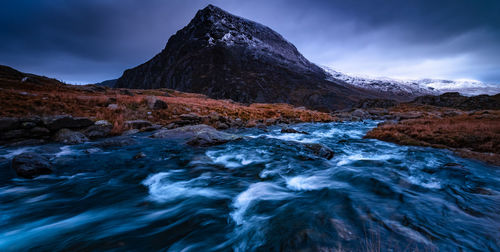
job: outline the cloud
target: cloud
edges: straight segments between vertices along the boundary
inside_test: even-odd
[[[500,59],[494,55],[500,55],[500,2],[493,0],[472,1],[464,0],[421,1],[377,0],[365,0],[355,1],[333,0],[328,1],[280,0],[233,1],[217,0],[212,3],[240,16],[268,25],[296,45],[299,50],[313,62],[348,72],[390,76],[461,78],[477,79],[500,83]],[[47,75],[71,82],[93,82],[120,76],[123,70],[144,62],[162,50],[170,36],[187,24],[197,11],[207,5],[208,1],[196,0],[148,0],[17,0],[4,3],[0,12],[0,40],[0,64],[10,65],[23,71]]]

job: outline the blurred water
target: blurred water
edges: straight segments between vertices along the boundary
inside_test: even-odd
[[[320,251],[342,250],[381,251],[393,250],[458,251],[500,251],[500,169],[480,162],[460,158],[445,150],[401,146],[361,137],[377,122],[359,123],[298,124],[293,127],[312,134],[281,134],[278,126],[267,132],[256,129],[240,130],[236,132],[247,137],[243,140],[209,148],[190,147],[176,141],[148,138],[147,134],[133,136],[137,144],[121,147],[101,147],[98,142],[72,146],[49,145],[20,149],[0,148],[0,251],[32,250],[37,251],[79,250],[140,251],[160,250],[167,251],[284,251],[297,250]],[[10,158],[24,151],[34,151],[51,154],[56,173],[31,180],[16,178],[10,166]],[[324,160],[289,142],[323,143],[337,153],[332,160]],[[133,158],[139,151],[147,155],[142,160]]]

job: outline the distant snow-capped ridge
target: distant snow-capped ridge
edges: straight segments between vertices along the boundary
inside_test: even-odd
[[[462,79],[456,80],[425,79],[413,80],[405,80],[383,77],[353,76],[323,66],[323,69],[330,74],[329,80],[340,80],[348,84],[360,88],[380,92],[388,92],[400,96],[413,96],[413,97],[425,95],[437,95],[448,92],[458,92],[466,96],[472,96],[484,94],[491,95],[500,93],[500,85],[490,84],[475,80]]]

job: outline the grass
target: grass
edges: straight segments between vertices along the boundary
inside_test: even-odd
[[[0,117],[9,117],[43,116],[65,114],[88,117],[97,120],[106,120],[114,124],[113,132],[117,134],[126,130],[124,122],[128,120],[144,119],[159,124],[165,125],[178,119],[181,114],[192,113],[205,116],[216,114],[231,119],[239,118],[248,125],[254,125],[259,122],[264,122],[268,119],[284,119],[296,122],[323,122],[335,120],[332,116],[327,113],[297,108],[287,104],[256,104],[246,105],[227,100],[215,100],[200,94],[184,93],[167,89],[145,90],[128,90],[66,85],[56,80],[38,76],[32,76],[27,82],[21,82],[19,76],[5,75],[0,74]],[[168,108],[156,110],[148,109],[147,100],[151,95],[168,103]],[[111,104],[115,104],[119,107],[115,109],[107,108]]]
[[[383,124],[372,130],[365,136],[368,138],[373,138],[405,145],[429,146],[440,148],[448,148],[453,150],[465,157],[478,158],[493,164],[500,165],[500,111],[477,111],[468,113],[462,112],[458,112],[454,114],[449,113],[448,117],[430,116],[424,116],[424,118],[404,120],[397,123],[393,123]]]

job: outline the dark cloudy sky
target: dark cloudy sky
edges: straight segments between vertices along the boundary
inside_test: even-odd
[[[312,62],[346,72],[379,76],[410,78],[426,77],[456,79],[465,78],[500,83],[500,0],[365,0],[361,1],[331,0],[327,1],[273,0],[231,1],[171,0],[6,0],[0,2],[0,64],[8,65],[23,71],[54,77],[72,83],[88,83],[119,77],[125,69],[135,66],[148,60],[162,49],[169,37],[188,23],[198,10],[211,3],[237,15],[265,24],[280,33],[297,47]]]

